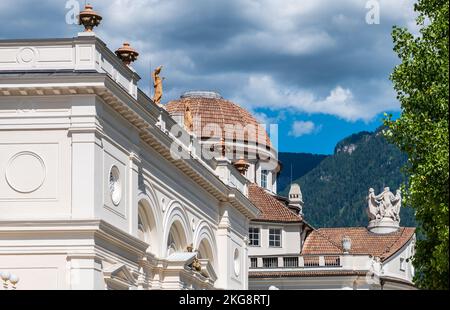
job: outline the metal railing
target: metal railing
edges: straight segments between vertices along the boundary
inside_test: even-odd
[[[342,261],[341,256],[337,255],[305,255],[303,256],[258,256],[250,257],[250,269],[265,269],[288,268],[323,268],[342,267]]]
[[[265,257],[262,259],[263,263],[263,268],[277,268],[278,266],[278,257]]]

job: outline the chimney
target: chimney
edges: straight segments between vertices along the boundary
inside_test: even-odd
[[[291,184],[291,185],[288,197],[289,201],[288,208],[294,212],[295,213],[301,215],[303,215],[303,207],[304,203],[302,199],[302,193],[299,185],[295,183]]]
[[[342,241],[342,245],[344,252],[344,254],[349,254],[349,253],[351,249],[351,241],[350,237],[346,236],[344,236]]]

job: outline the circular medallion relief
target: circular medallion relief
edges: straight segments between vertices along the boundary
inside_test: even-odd
[[[234,252],[234,270],[236,278],[240,273],[240,259],[239,250],[236,248]]]
[[[18,52],[17,57],[18,62],[22,64],[26,64],[31,63],[36,61],[37,53],[36,49],[29,47],[24,47]]]
[[[120,174],[119,170],[116,166],[112,166],[109,176],[109,187],[110,191],[111,199],[114,205],[119,205],[121,199],[122,191],[121,187]]]
[[[21,193],[30,193],[39,189],[44,182],[46,175],[46,171],[44,162],[40,156],[32,152],[25,151],[15,154],[9,161],[6,170],[6,180],[9,186],[14,190]]]

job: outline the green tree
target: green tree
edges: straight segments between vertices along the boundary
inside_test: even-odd
[[[394,27],[393,32],[394,49],[402,63],[396,66],[391,76],[392,81],[402,108],[401,116],[395,121],[388,115],[384,121],[388,128],[385,133],[389,140],[395,144],[409,156],[405,169],[409,179],[404,188],[405,203],[413,207],[420,231],[425,238],[417,241],[416,252],[413,262],[416,269],[415,283],[421,288],[430,289],[448,289],[449,273],[449,251],[448,247],[449,231],[449,162],[448,120],[449,74],[448,52],[449,44],[448,36],[449,0],[419,0],[413,8],[418,14],[416,21],[420,29],[420,34],[415,36],[403,28]]]

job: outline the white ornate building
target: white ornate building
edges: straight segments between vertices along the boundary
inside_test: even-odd
[[[213,92],[189,92],[164,106],[155,103],[138,88],[139,74],[131,67],[130,46],[125,45],[117,56],[90,30],[70,39],[0,40],[0,271],[5,270],[20,278],[18,289],[265,289],[271,286],[283,289],[314,288],[359,288],[410,287],[413,271],[409,259],[413,253],[414,229],[398,228],[398,218],[386,223],[384,214],[375,214],[369,228],[329,229],[314,229],[303,219],[301,189],[294,184],[288,200],[277,196],[276,178],[280,168],[275,148],[266,132],[250,113]],[[372,209],[380,210],[380,197],[374,195]],[[365,275],[372,270],[376,280],[366,280]],[[342,244],[344,239],[352,243],[349,249]]]
[[[367,213],[370,221],[368,227],[321,228],[316,230],[306,223],[299,213],[297,222],[290,217],[280,217],[280,212],[274,213],[266,218],[260,218],[251,222],[250,228],[249,267],[249,289],[414,289],[413,281],[414,271],[412,264],[415,242],[415,228],[399,227],[400,200],[399,192],[394,196],[387,187],[381,195],[375,196],[372,189],[369,190]],[[292,184],[289,196],[288,207],[292,210],[302,210],[303,203],[300,189],[297,184]],[[284,206],[280,203],[280,209]]]
[[[229,161],[205,160],[196,154],[192,143],[175,137],[173,128],[191,138],[165,110],[152,102],[137,86],[139,75],[125,64],[91,31],[72,39],[23,40],[0,41],[0,175],[0,270],[6,270],[20,277],[19,289],[102,289],[107,288],[150,289],[209,288],[244,289],[248,287],[246,238],[250,219],[256,217],[259,211],[248,199],[248,182]],[[189,160],[176,160],[170,150],[176,146],[190,156]]]

